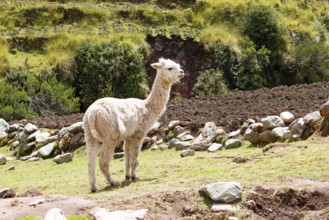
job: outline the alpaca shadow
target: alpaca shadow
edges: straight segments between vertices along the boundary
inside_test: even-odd
[[[121,182],[117,185],[113,186],[114,185],[108,185],[102,189],[101,189],[96,192],[112,191],[113,191],[117,189],[126,187],[130,185],[131,184],[139,182],[148,182],[153,181],[158,179],[156,178],[150,178],[146,179],[140,179],[137,181],[131,181],[125,180]]]

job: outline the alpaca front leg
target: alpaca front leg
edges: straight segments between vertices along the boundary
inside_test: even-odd
[[[136,168],[137,168],[139,164],[137,159],[140,151],[141,151],[142,144],[143,140],[138,140],[140,141],[136,141],[134,146],[131,150],[131,177],[132,181],[138,181],[139,179],[136,174]]]
[[[132,180],[131,179],[131,173],[130,175],[131,167],[131,148],[132,146],[130,142],[129,141],[125,141],[124,144],[125,163],[125,179],[128,181]]]

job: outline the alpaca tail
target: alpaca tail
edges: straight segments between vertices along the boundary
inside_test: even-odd
[[[96,120],[97,114],[88,114],[86,118],[88,123],[88,128],[86,128],[90,133],[93,138],[99,140],[97,141],[103,142],[103,140],[101,136],[97,130]]]

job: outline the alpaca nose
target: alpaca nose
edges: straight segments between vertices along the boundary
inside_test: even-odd
[[[179,76],[181,77],[185,77],[183,76],[185,75],[183,70],[180,70],[179,72]]]

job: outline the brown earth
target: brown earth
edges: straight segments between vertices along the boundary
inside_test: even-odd
[[[297,117],[303,117],[307,114],[319,110],[320,106],[328,100],[329,94],[329,82],[323,82],[319,83],[308,84],[289,86],[282,86],[271,89],[260,89],[252,91],[238,92],[209,97],[185,99],[177,97],[171,100],[168,105],[167,110],[160,119],[163,126],[167,125],[172,120],[180,120],[194,131],[196,131],[203,126],[206,122],[211,121],[215,122],[217,126],[221,126],[227,131],[231,131],[241,126],[245,120],[252,118],[258,121],[263,117],[270,115],[278,115],[284,111],[289,111]],[[68,126],[78,121],[82,121],[83,114],[80,113],[71,115],[29,120],[40,127],[55,128],[59,129],[64,126]]]

